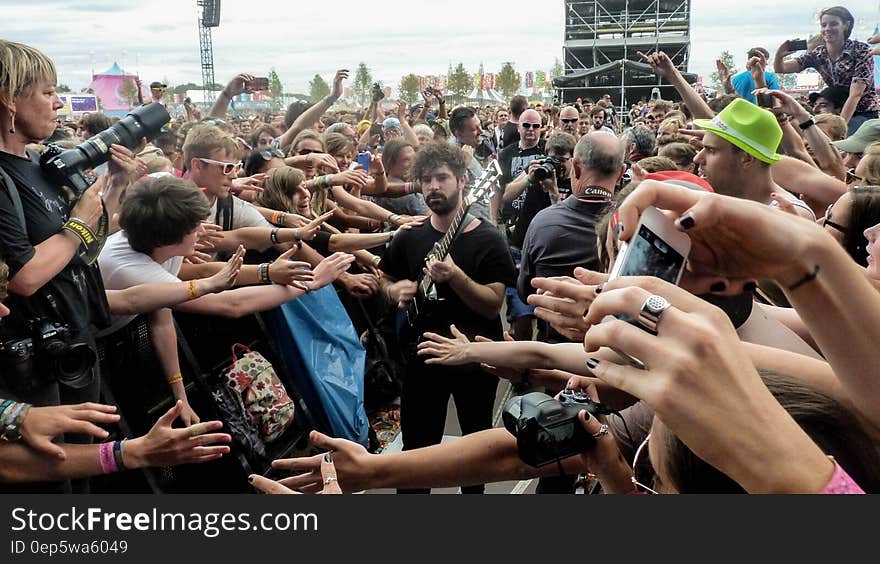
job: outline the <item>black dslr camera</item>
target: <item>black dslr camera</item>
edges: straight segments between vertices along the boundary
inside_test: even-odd
[[[554,173],[557,179],[563,178],[564,172],[564,163],[556,157],[548,156],[543,158],[535,160],[537,167],[533,170],[533,174],[536,181],[542,181],[553,177]]]
[[[87,343],[73,341],[69,325],[49,320],[43,316],[29,320],[28,327],[29,337],[7,340],[0,343],[0,365],[8,371],[7,384],[18,390],[26,391],[35,388],[43,383],[39,378],[50,374],[55,376],[59,382],[73,388],[80,388],[90,384],[89,371],[97,359],[96,353]]]
[[[137,147],[145,137],[149,139],[158,135],[165,124],[170,121],[170,115],[161,103],[152,103],[135,109],[122,119],[109,128],[85,141],[73,149],[66,150],[56,145],[50,144],[47,149],[41,156],[40,163],[43,170],[54,183],[70,187],[78,198],[97,179],[92,175],[87,175],[85,171],[96,167],[110,160],[110,146],[115,143],[131,149]]]
[[[605,407],[595,402],[586,394],[573,390],[567,389],[561,393],[559,401],[541,392],[534,392],[511,398],[505,406],[502,417],[506,429],[516,437],[519,457],[524,462],[534,467],[540,467],[592,449],[595,444],[593,436],[584,429],[577,416],[580,411],[584,410],[593,415],[610,413]]]

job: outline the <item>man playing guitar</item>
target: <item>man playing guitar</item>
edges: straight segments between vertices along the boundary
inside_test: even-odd
[[[495,227],[464,213],[472,200],[462,195],[467,179],[465,155],[459,148],[443,143],[430,143],[418,151],[413,169],[432,214],[429,221],[420,226],[396,235],[380,262],[384,295],[401,309],[407,309],[418,293],[425,276],[429,277],[436,297],[422,300],[416,319],[411,313],[406,323],[412,326],[411,332],[418,335],[426,331],[449,335],[451,325],[472,339],[478,335],[494,340],[502,339],[500,311],[504,298],[504,287],[515,282],[516,271],[506,244]],[[481,371],[478,364],[450,367],[425,363],[415,353],[414,342],[403,341],[406,366],[401,403],[401,425],[405,451],[439,443],[442,439],[449,396],[454,398],[462,433],[466,434],[490,428],[498,378]],[[460,220],[461,226],[453,242],[444,237],[447,231],[455,228]],[[463,493],[483,493],[483,485],[463,487]],[[401,490],[400,493],[425,493],[429,490]]]

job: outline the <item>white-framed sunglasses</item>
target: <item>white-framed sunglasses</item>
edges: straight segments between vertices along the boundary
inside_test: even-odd
[[[240,161],[234,163],[230,162],[224,162],[211,159],[203,158],[198,158],[198,160],[211,164],[215,164],[220,166],[224,175],[228,176],[230,175],[237,174],[241,169],[244,164]]]
[[[648,434],[639,446],[634,454],[632,466],[633,472],[633,476],[630,478],[632,483],[637,489],[640,488],[649,494],[658,494],[658,492],[637,480],[636,474],[640,456],[643,450],[646,450],[651,434],[649,432]]]

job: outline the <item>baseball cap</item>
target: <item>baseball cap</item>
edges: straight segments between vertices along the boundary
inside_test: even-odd
[[[783,133],[774,114],[743,99],[737,98],[711,120],[703,119],[693,120],[696,126],[713,133],[765,163],[776,163],[782,158],[776,151],[782,139]]]
[[[864,122],[855,133],[846,139],[839,141],[831,142],[839,150],[849,153],[863,153],[869,144],[880,141],[880,119],[872,119]]]
[[[394,117],[390,117],[383,120],[382,127],[383,131],[394,128],[401,129],[401,125],[399,119]]]
[[[157,81],[155,81],[150,84],[150,88],[153,89],[163,89],[167,88],[167,84]]]
[[[820,97],[832,102],[837,108],[842,108],[846,101],[849,95],[848,88],[829,86],[818,92],[813,92],[809,94],[808,99],[810,104],[815,104]]]

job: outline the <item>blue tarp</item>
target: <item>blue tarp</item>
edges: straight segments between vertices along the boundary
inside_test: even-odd
[[[331,285],[300,297],[266,313],[264,317],[275,339],[287,369],[318,425],[328,429],[333,436],[348,439],[366,446],[368,442],[369,424],[363,405],[365,352],[348,315]]]

